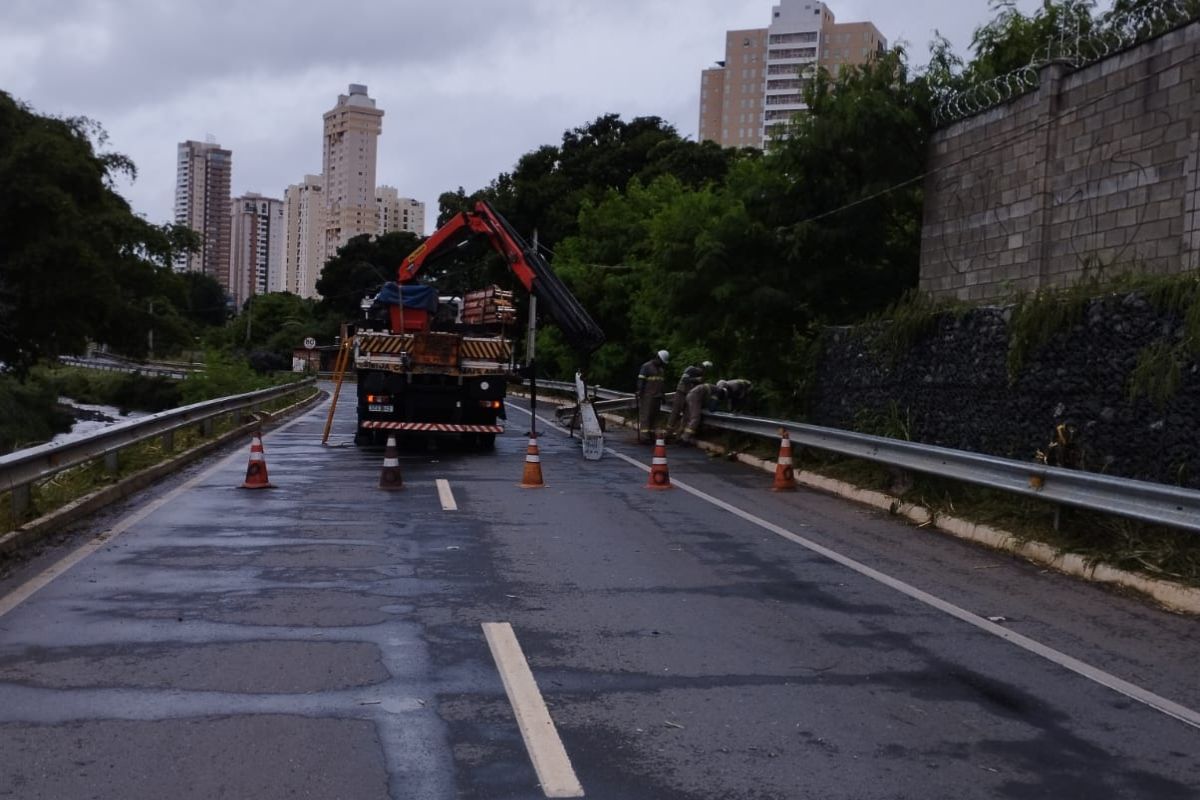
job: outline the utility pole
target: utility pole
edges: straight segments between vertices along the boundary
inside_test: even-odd
[[[531,291],[529,301],[527,336],[526,361],[530,382],[530,410],[531,416],[530,431],[531,437],[536,435],[536,404],[537,400],[536,385],[536,373],[535,350],[537,298]],[[532,247],[534,259],[538,257],[538,232],[535,228],[532,239]]]
[[[253,311],[253,302],[254,298],[252,295],[247,302],[247,318],[245,338],[245,344],[248,346],[250,342]]]

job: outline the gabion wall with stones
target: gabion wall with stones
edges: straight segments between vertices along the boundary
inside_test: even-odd
[[[887,324],[829,329],[824,333],[815,390],[810,399],[809,421],[817,425],[905,438],[924,443],[1023,460],[1033,460],[1037,450],[1046,448],[1058,423],[1069,422],[1079,430],[1086,470],[1200,489],[1200,363],[1182,364],[1180,389],[1161,405],[1145,396],[1130,400],[1131,375],[1143,349],[1161,339],[1174,344],[1185,335],[1182,319],[1155,309],[1144,297],[1134,294],[1091,301],[1079,322],[1058,332],[1045,344],[1024,355],[1024,362],[1011,382],[1007,365],[1012,307],[979,307],[962,316],[942,315],[933,331],[898,356],[887,352]]]
[[[1065,63],[1051,63],[1041,70],[1039,88],[1002,105],[939,130],[931,141],[921,247],[920,288],[931,296],[1000,303],[1014,292],[1070,285],[1098,270],[1168,273],[1200,268],[1200,23],[1192,23],[1073,72]]]

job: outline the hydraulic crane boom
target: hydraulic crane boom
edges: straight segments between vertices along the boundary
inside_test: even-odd
[[[426,265],[449,252],[465,240],[478,235],[486,236],[490,244],[504,259],[509,268],[527,290],[536,297],[554,320],[571,346],[584,353],[591,353],[604,343],[604,334],[552,270],[546,260],[518,234],[507,220],[486,201],[476,202],[474,210],[458,213],[434,233],[418,248],[402,261],[398,269],[398,283],[411,283]]]

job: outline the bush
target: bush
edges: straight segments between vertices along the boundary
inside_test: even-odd
[[[180,384],[183,403],[189,404],[220,397],[240,394],[277,385],[285,381],[255,371],[247,360],[216,351],[210,351],[206,358],[206,368],[204,372],[192,374]],[[301,375],[289,373],[288,378],[297,378]]]
[[[47,441],[57,434],[71,430],[73,417],[57,404],[58,394],[52,386],[32,381],[22,383],[8,375],[0,375],[0,454]]]
[[[145,411],[153,413],[177,407],[182,397],[182,392],[178,381],[162,376],[149,376],[136,373],[124,373],[112,386],[112,390],[107,404],[116,405],[123,414],[133,410]]]

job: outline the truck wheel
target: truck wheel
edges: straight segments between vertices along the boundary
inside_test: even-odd
[[[494,450],[495,446],[496,434],[494,433],[477,434],[477,447],[481,450]]]

